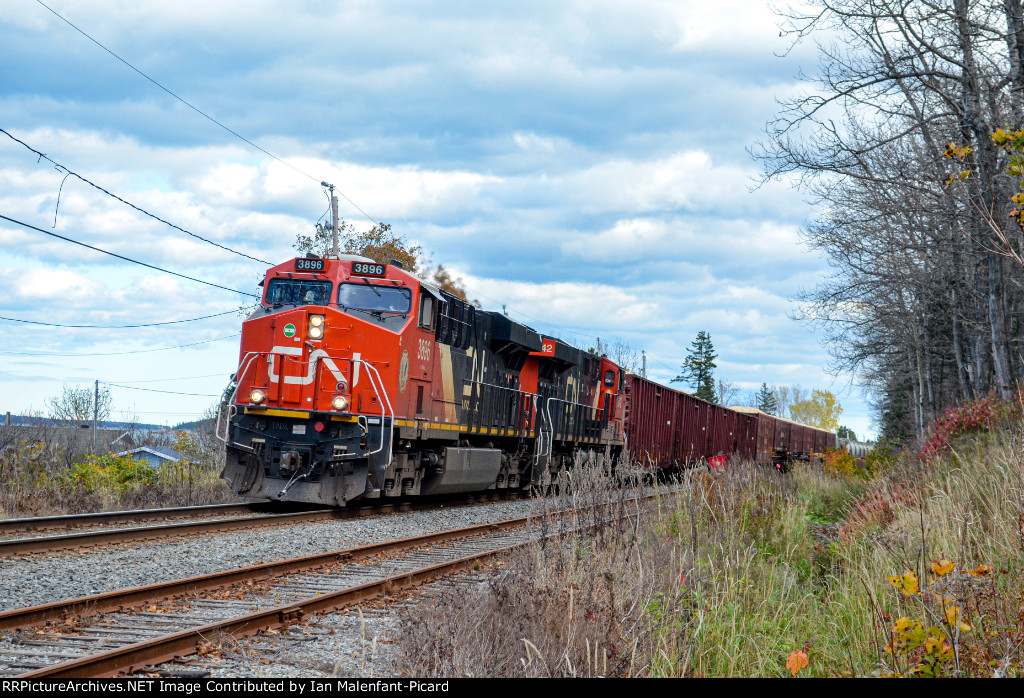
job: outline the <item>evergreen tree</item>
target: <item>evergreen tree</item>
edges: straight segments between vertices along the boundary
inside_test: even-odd
[[[715,402],[716,396],[715,383],[713,372],[717,365],[714,360],[717,358],[709,334],[701,330],[691,345],[679,376],[673,378],[671,382],[687,382],[694,391],[695,396],[709,402]]]
[[[845,438],[853,441],[857,441],[857,436],[853,430],[845,426],[839,426],[837,434],[838,438]]]
[[[764,412],[773,415],[778,415],[778,402],[774,388],[770,388],[763,382],[755,397],[755,407]]]

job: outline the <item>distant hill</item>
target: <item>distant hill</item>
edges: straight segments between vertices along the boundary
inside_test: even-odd
[[[175,431],[179,430],[190,431],[195,430],[205,423],[212,420],[202,419],[204,420],[196,420],[180,423],[170,428]]]

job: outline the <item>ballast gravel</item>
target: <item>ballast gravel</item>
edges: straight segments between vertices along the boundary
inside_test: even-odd
[[[444,506],[436,509],[385,514],[356,519],[283,526],[277,529],[261,528],[248,532],[203,535],[190,539],[138,544],[120,544],[96,549],[38,554],[0,560],[0,610],[9,610],[162,582],[291,558],[329,552],[380,542],[525,516],[536,510],[534,502],[524,499],[468,505]]]

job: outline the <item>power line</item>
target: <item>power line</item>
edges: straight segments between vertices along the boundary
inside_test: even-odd
[[[152,349],[138,350],[119,352],[95,353],[75,353],[53,352],[17,352],[0,350],[0,354],[9,355],[43,357],[81,357],[104,356],[114,356],[156,352],[190,347],[224,340],[240,336],[240,332],[234,334],[187,344]]]
[[[127,410],[116,410],[122,415],[124,419],[133,416],[137,414],[154,415],[189,416],[203,417],[201,413],[193,412],[186,412],[138,411],[129,409]]]
[[[171,321],[152,323],[128,325],[105,326],[99,325],[77,325],[50,323],[30,320],[12,318],[0,316],[0,320],[14,322],[52,327],[84,329],[116,329],[139,328],[169,325],[184,323],[219,317],[237,312],[236,310],[232,310],[221,313],[193,318]]]
[[[259,298],[254,294],[240,291],[168,270],[92,246],[52,232],[48,231],[1,214],[0,219],[6,220],[10,222],[77,245],[126,261],[168,274],[238,294]]]
[[[170,378],[145,380],[127,381],[122,381],[122,383],[130,384],[141,383],[150,383],[169,382],[216,377],[224,377],[228,375],[225,371],[224,373],[210,374],[195,376]]]
[[[220,395],[210,394],[201,394],[182,392],[136,387],[111,383],[104,383],[104,385],[126,389],[136,390],[150,392],[168,394],[188,396],[213,397],[220,397]]]
[[[160,83],[121,57],[44,3],[40,0],[35,0],[43,7],[116,59],[163,91],[205,118],[257,150],[315,182],[320,182],[321,180],[276,156],[201,110]],[[339,189],[338,193],[367,218],[372,222],[377,222]]]
[[[76,173],[11,134],[0,127],[0,132],[38,156],[40,159],[44,159],[49,162],[60,171],[66,173],[65,177],[72,176],[141,213],[170,227],[211,245],[240,256],[273,267],[273,263],[254,257],[198,235],[185,229],[143,209]],[[59,193],[58,195],[58,208],[59,206]]]

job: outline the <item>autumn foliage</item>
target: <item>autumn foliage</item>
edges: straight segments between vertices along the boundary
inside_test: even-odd
[[[1000,401],[993,394],[985,398],[968,403],[962,407],[949,409],[932,426],[928,439],[919,454],[922,459],[928,460],[949,449],[953,441],[961,437],[975,433],[987,433],[1011,419],[1018,419],[1020,415],[1020,400]]]

